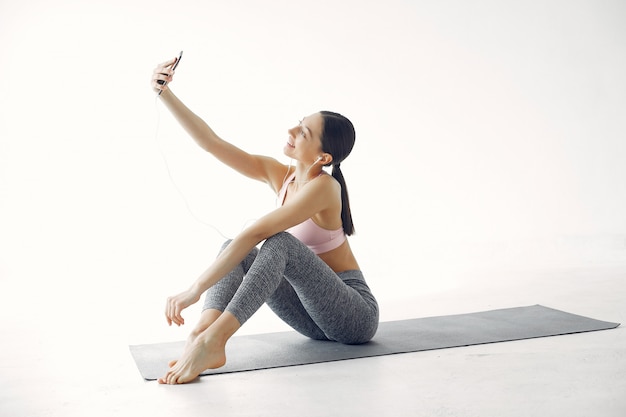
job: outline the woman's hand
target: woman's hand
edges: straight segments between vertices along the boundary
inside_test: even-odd
[[[154,91],[158,93],[158,92],[167,90],[168,88],[167,84],[173,80],[174,71],[172,67],[176,62],[178,58],[174,58],[160,64],[154,69],[151,81],[151,85]],[[163,83],[159,83],[160,80]]]
[[[167,298],[165,313],[167,322],[170,327],[173,323],[179,326],[184,324],[184,320],[181,313],[184,309],[197,302],[200,298],[199,294],[191,290],[187,290],[177,295]]]

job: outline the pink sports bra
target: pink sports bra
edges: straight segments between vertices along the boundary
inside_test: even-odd
[[[332,250],[340,246],[346,239],[343,228],[332,230],[325,229],[316,224],[310,217],[303,222],[286,230],[288,232],[298,239],[312,250],[316,254],[321,254]],[[278,198],[282,206],[284,201],[288,185],[292,182],[295,177],[295,171],[284,183],[278,194]]]

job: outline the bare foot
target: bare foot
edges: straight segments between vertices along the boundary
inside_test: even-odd
[[[210,327],[212,323],[216,321],[222,313],[221,311],[217,310],[207,309],[202,312],[199,320],[194,329],[192,330],[187,338],[183,352],[182,357],[188,355],[194,343],[200,334],[201,334]],[[173,360],[168,363],[168,365],[170,368],[174,367],[178,360]]]
[[[165,376],[157,381],[162,384],[179,384],[189,382],[196,378],[200,373],[207,369],[215,369],[223,366],[226,362],[225,347],[228,340],[241,326],[235,316],[228,312],[221,313],[216,319],[208,314],[202,317],[207,320],[204,324],[211,323],[206,329],[198,334],[192,334],[189,339],[181,358],[179,360],[170,362],[170,369]],[[198,330],[204,327],[202,323],[197,329]]]
[[[199,330],[195,329],[191,332],[187,338],[181,357],[184,357],[189,354],[189,353],[193,348],[194,344],[196,341],[200,333],[206,329]],[[174,366],[178,360],[173,360],[168,363],[168,365],[170,368]]]
[[[198,338],[188,347],[179,360],[170,362],[170,369],[164,377],[158,379],[159,384],[180,384],[189,382],[193,380],[202,372],[207,369],[215,369],[221,367],[226,363],[225,345],[214,338],[207,341]]]

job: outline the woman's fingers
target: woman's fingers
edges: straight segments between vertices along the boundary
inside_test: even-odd
[[[185,321],[181,314],[184,309],[198,301],[199,297],[196,292],[190,289],[179,294],[167,298],[165,312],[167,322],[171,325],[173,323],[179,326],[184,325]]]
[[[156,84],[163,85],[172,81],[173,77],[174,71],[168,68],[161,67],[157,67],[153,72],[152,81],[152,85]]]
[[[172,322],[170,311],[170,303],[169,298],[166,304],[165,313],[167,323],[171,326]]]
[[[163,90],[167,89],[166,83],[168,83],[172,81],[174,73],[174,70],[171,68],[177,59],[173,58],[160,64],[154,69],[151,83],[152,87],[158,90]]]
[[[166,308],[166,318],[169,326],[170,324],[170,327],[172,323],[179,325],[177,322],[176,317],[175,300],[171,297],[167,299]]]
[[[152,80],[152,87],[158,90],[165,90],[168,88],[166,84],[172,81],[172,77],[171,76],[167,76],[163,74],[155,74]]]
[[[177,297],[171,297],[167,299],[165,315],[169,326],[173,323],[177,325],[177,326],[184,325],[184,319],[181,314],[181,313],[184,308],[180,304],[176,298]]]

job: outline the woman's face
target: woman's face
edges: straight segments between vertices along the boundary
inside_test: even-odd
[[[315,113],[302,119],[298,125],[288,130],[288,138],[284,148],[284,154],[289,157],[298,161],[308,164],[314,163],[322,153],[321,141],[321,137],[323,125],[323,119],[321,113]]]

